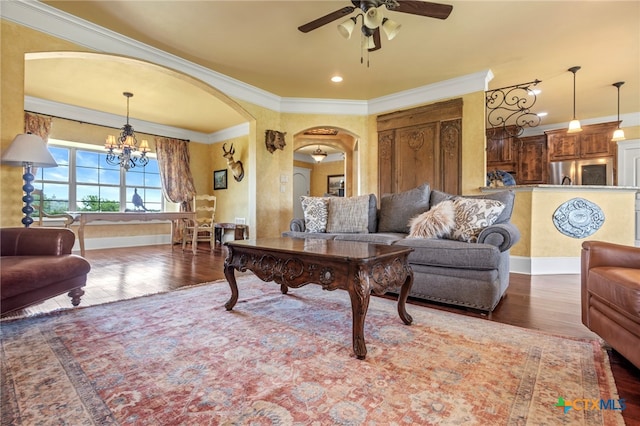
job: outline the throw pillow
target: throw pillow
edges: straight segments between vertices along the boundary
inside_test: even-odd
[[[453,200],[455,211],[455,225],[448,237],[451,239],[468,242],[476,242],[479,234],[483,229],[495,223],[506,206],[501,202],[495,200],[475,198],[477,199],[458,197]]]
[[[439,238],[449,234],[451,230],[455,225],[455,207],[453,201],[448,200],[440,203],[433,207],[429,210],[411,219],[410,223],[410,232],[408,238]]]
[[[302,196],[300,197],[305,221],[305,232],[312,233],[322,233],[326,232],[327,221],[328,217],[328,205],[329,201],[327,198]]]
[[[386,232],[409,233],[409,221],[414,217],[429,209],[430,187],[428,183],[424,184],[411,190],[393,194],[386,194],[381,197],[379,222],[378,225],[378,232]]]
[[[329,204],[326,232],[331,233],[368,233],[368,224],[369,220],[368,216],[370,195],[362,195],[364,196],[346,197],[329,197]]]

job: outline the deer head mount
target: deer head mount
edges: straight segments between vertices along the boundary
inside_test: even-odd
[[[244,172],[243,165],[241,161],[235,161],[232,156],[236,153],[232,143],[228,152],[226,149],[226,142],[223,146],[223,153],[224,151],[223,157],[227,160],[227,164],[235,180],[239,182],[244,178]]]
[[[286,145],[285,138],[286,132],[282,132],[273,130],[265,130],[265,142],[267,150],[272,153],[277,149],[283,150]]]

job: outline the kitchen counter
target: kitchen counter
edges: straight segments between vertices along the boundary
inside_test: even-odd
[[[521,240],[511,248],[511,272],[535,275],[554,274],[580,274],[580,257],[582,242],[588,240],[597,240],[632,246],[635,244],[636,214],[640,223],[640,212],[636,212],[636,198],[640,191],[640,187],[624,186],[552,185],[536,184],[538,185],[517,185],[498,187],[481,187],[480,192],[487,193],[512,189],[516,194],[512,222],[520,229]]]

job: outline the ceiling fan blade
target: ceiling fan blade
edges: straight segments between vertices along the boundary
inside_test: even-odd
[[[372,52],[378,50],[382,47],[381,44],[380,29],[379,27],[375,29],[375,31],[372,36],[374,41],[375,47],[373,48],[368,49],[369,52]]]
[[[332,22],[340,18],[348,15],[352,13],[356,8],[352,6],[348,6],[328,14],[319,18],[308,23],[298,27],[301,32],[306,33],[316,29],[322,26]]]
[[[439,19],[447,19],[453,9],[452,5],[412,0],[398,0],[399,6],[396,7],[390,10]]]

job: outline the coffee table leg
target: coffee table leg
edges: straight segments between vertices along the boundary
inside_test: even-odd
[[[355,354],[358,359],[365,359],[367,351],[364,336],[364,324],[370,298],[370,293],[369,280],[367,274],[359,274],[358,278],[355,279],[353,285],[348,287],[352,306],[353,326],[353,347]]]
[[[412,323],[413,320],[410,314],[407,313],[406,308],[406,302],[408,295],[413,283],[413,272],[409,273],[402,286],[398,300],[398,307],[397,305],[399,315],[403,322],[408,325]]]
[[[226,310],[232,310],[236,303],[238,299],[238,289],[237,284],[234,273],[234,267],[229,264],[225,264],[224,270],[224,274],[228,282],[231,289],[231,296],[229,300],[225,304]]]

